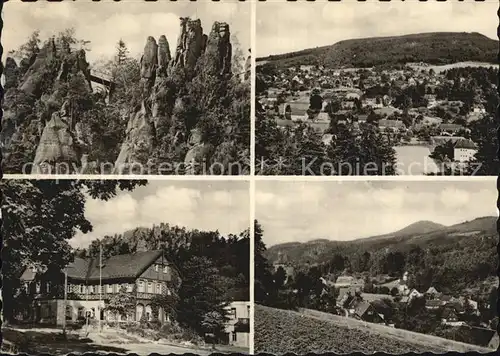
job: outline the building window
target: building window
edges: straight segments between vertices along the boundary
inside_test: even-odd
[[[83,285],[79,285],[79,291],[80,293],[84,293],[84,286]]]
[[[127,284],[127,292],[132,292],[133,290],[133,284]]]
[[[237,334],[238,333],[234,332],[232,334],[232,341],[235,342],[237,341]]]
[[[40,282],[36,282],[36,293],[40,293],[40,291],[41,287]]]
[[[154,267],[156,272],[159,272],[159,265],[157,264],[156,263]]]
[[[92,284],[89,288],[90,288],[90,292],[91,294],[95,293],[95,288]]]
[[[248,304],[247,309],[247,317],[250,318],[250,307]]]
[[[67,284],[67,293],[71,293],[72,292],[72,288],[71,284]]]
[[[140,292],[144,292],[144,283],[143,281],[139,281],[138,284],[138,291]]]
[[[73,310],[72,306],[68,306],[70,305],[66,306],[65,317],[66,320],[72,320]]]
[[[237,319],[237,315],[236,308],[231,308],[231,314],[232,318]]]
[[[169,271],[169,267],[167,266],[163,266],[163,273],[168,273]]]
[[[156,284],[156,292],[157,294],[161,294],[161,284],[157,283],[159,284]]]
[[[79,307],[78,310],[78,318],[84,318],[85,316],[85,311],[84,307]]]
[[[148,282],[147,287],[147,293],[153,293],[153,284],[152,282]]]
[[[113,293],[113,285],[109,284],[107,284],[107,292],[109,293]]]

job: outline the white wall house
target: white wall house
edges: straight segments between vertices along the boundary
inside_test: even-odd
[[[250,332],[249,334],[250,310],[250,301],[233,301],[228,307],[228,311],[230,319],[226,327],[226,331],[229,335],[229,344],[235,346],[248,348],[249,346]]]

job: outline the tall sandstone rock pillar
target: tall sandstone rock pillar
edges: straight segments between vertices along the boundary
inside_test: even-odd
[[[200,19],[192,20],[188,18],[181,18],[180,32],[175,53],[171,66],[171,70],[182,68],[188,71],[194,71],[196,64],[204,49],[204,37]]]

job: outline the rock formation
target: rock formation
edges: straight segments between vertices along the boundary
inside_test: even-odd
[[[165,74],[166,76],[166,71],[171,60],[171,55],[168,41],[164,35],[163,35],[159,38],[158,45],[158,60],[157,58],[158,67],[157,76],[161,74]]]
[[[154,38],[148,37],[141,61],[141,78],[143,93],[141,108],[131,114],[127,126],[126,137],[115,165],[116,171],[125,172],[133,162],[145,164],[144,160],[152,154],[155,148],[154,141],[168,135],[177,142],[171,142],[171,147],[181,143],[187,144],[189,150],[184,160],[185,162],[198,161],[214,150],[212,146],[204,144],[196,130],[186,133],[183,114],[186,106],[184,97],[174,90],[169,76],[179,73],[187,80],[201,74],[216,77],[231,73],[231,58],[232,54],[229,27],[226,23],[215,22],[209,36],[203,34],[200,20],[192,20],[188,18],[180,18],[180,24],[181,28],[175,52],[171,55],[168,41],[164,35],[160,37],[157,45]],[[189,143],[187,136],[191,137]],[[140,150],[140,154],[135,151]]]
[[[181,28],[176,50],[171,66],[173,70],[182,68],[192,72],[195,68],[196,64],[203,51],[205,42],[200,20],[192,20],[188,18],[180,18],[180,24]]]
[[[6,60],[5,66],[3,70],[3,73],[5,77],[4,91],[9,89],[12,88],[17,87],[19,79],[19,69],[14,59],[10,57],[7,57]]]
[[[212,27],[212,29],[208,37],[204,57],[205,57],[204,70],[207,74],[214,75],[224,75],[231,72],[231,67],[232,47],[230,41],[230,33],[228,24],[224,23],[215,22]]]
[[[5,95],[6,99],[4,107],[5,111],[10,113],[11,120],[16,128],[21,131],[26,130],[26,126],[38,128],[30,133],[31,137],[24,137],[13,132],[10,136],[11,145],[7,147],[5,157],[27,145],[38,145],[35,152],[31,151],[34,156],[33,162],[24,162],[33,164],[32,172],[40,172],[38,165],[45,163],[52,166],[56,163],[65,163],[79,165],[82,145],[75,137],[75,125],[80,121],[69,112],[67,102],[63,104],[60,90],[65,85],[59,85],[77,76],[81,76],[84,83],[88,83],[89,90],[91,89],[89,65],[86,59],[84,50],[71,52],[69,46],[60,43],[58,47],[54,38],[50,38],[38,52],[33,54],[29,59],[23,59],[19,68],[15,65],[15,61],[7,58],[6,65],[9,69],[6,74],[7,87]],[[23,110],[18,110],[19,103],[24,103]],[[16,75],[23,74],[15,80],[14,73],[17,67]],[[39,105],[39,109],[35,109],[35,104]]]
[[[131,113],[128,122],[126,130],[125,140],[122,146],[118,157],[115,163],[115,171],[125,173],[133,163],[141,164],[145,164],[153,150],[154,132],[154,128],[151,122],[151,113],[148,109],[144,100],[139,111]]]
[[[231,60],[232,52],[229,27],[226,23],[215,22],[208,36],[204,33],[199,19],[180,18],[181,29],[175,50],[171,53],[170,45],[164,34],[159,38],[147,37],[140,63],[140,91],[136,92],[130,105],[125,104],[121,111],[126,125],[125,136],[115,161],[115,171],[126,173],[134,163],[145,164],[152,158],[173,157],[187,163],[208,160],[216,148],[203,140],[200,120],[217,115],[210,111],[227,85],[226,80],[231,73]],[[74,112],[68,102],[63,103],[66,86],[60,84],[76,79],[89,85],[91,76],[84,50],[72,51],[70,47],[52,38],[32,57],[24,60],[21,67],[17,67],[15,61],[8,59],[5,66],[6,86],[12,88],[11,95],[16,91],[23,93],[33,104],[32,111],[10,118],[11,131],[17,131],[23,120],[38,125],[36,137],[25,138],[38,145],[35,154],[33,172],[39,172],[39,164],[69,163],[77,167],[88,163],[91,144],[89,136],[89,129]],[[36,111],[34,103],[42,105]],[[165,150],[165,154],[159,151],[159,147]]]
[[[68,168],[71,170],[73,164],[78,165],[79,159],[74,138],[68,123],[62,119],[59,112],[55,112],[45,126],[38,145],[31,173],[45,174],[50,173],[49,165],[51,168],[55,164],[68,164]]]
[[[147,40],[143,54],[140,61],[141,71],[140,70],[143,95],[146,96],[149,94],[152,87],[153,87],[156,75],[156,71],[158,64],[158,46],[155,39],[151,36],[147,38]]]

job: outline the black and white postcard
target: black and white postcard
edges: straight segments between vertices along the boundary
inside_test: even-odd
[[[499,345],[497,330],[498,266],[497,245],[498,241],[495,178],[481,180],[452,182],[448,181],[290,182],[258,182],[256,188],[255,257],[255,322],[254,351],[278,354],[292,352],[297,354],[333,352],[340,354],[384,352],[390,354],[464,352],[493,352]]]
[[[256,174],[273,175],[497,175],[499,168],[496,152],[497,140],[495,114],[499,103],[497,89],[498,77],[497,2],[418,1],[398,2],[299,2],[283,6],[281,2],[270,1],[257,4],[256,57]]]
[[[249,174],[250,142],[250,5],[234,1],[221,3],[203,2],[151,2],[127,0],[118,2],[98,3],[89,1],[65,2],[6,3],[3,9],[4,27],[2,34],[4,73],[3,129],[1,139],[4,154],[3,172],[13,174],[78,174],[241,175]]]
[[[6,180],[1,184],[3,195],[2,305],[3,309],[2,352],[24,354],[115,353],[156,354],[185,353],[208,355],[215,352],[250,352],[250,288],[249,189],[247,182],[187,182],[92,180]]]

